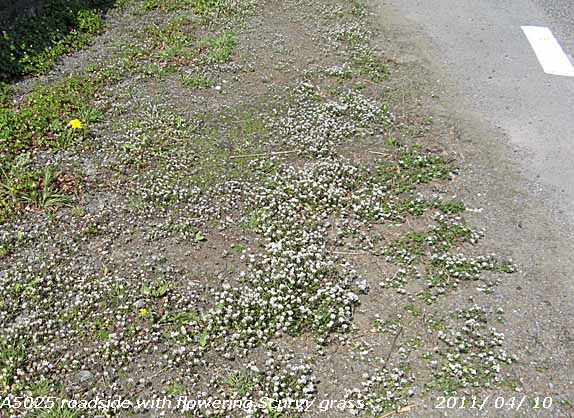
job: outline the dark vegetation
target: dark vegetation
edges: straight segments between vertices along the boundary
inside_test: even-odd
[[[3,28],[0,39],[0,82],[5,82],[22,76],[44,74],[52,68],[58,57],[88,44],[91,35],[99,32],[104,28],[103,16],[107,10],[115,4],[115,0],[46,0],[39,5],[39,10],[35,16],[20,15],[10,22],[2,22]],[[0,90],[0,96],[7,87],[3,86]]]

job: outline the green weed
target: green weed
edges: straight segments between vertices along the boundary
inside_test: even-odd
[[[214,83],[212,80],[206,77],[198,75],[184,75],[182,78],[182,84],[186,87],[192,89],[204,89],[212,87]]]
[[[75,418],[80,417],[80,411],[71,409],[67,406],[63,406],[62,404],[58,404],[53,407],[49,409],[35,409],[31,414],[27,415],[32,418]]]
[[[156,9],[171,10],[190,9],[201,15],[208,16],[228,15],[238,10],[238,3],[228,0],[145,0],[142,6],[144,10],[152,10]]]
[[[225,63],[231,60],[233,50],[237,43],[232,32],[225,32],[218,36],[205,39],[200,42],[200,46],[206,49],[202,59],[204,64],[220,64]]]
[[[398,192],[405,192],[413,190],[416,185],[428,183],[436,179],[446,179],[452,171],[447,163],[439,156],[421,153],[417,147],[413,149],[401,152],[397,161],[382,161],[377,168],[379,180],[387,184],[394,190]]]
[[[247,371],[236,371],[229,376],[226,380],[226,384],[228,384],[232,390],[238,394],[242,397],[246,396],[252,391],[256,384],[256,377],[254,374]]]
[[[68,205],[73,201],[73,197],[61,191],[58,182],[58,178],[60,174],[56,172],[54,168],[50,166],[40,170],[30,168],[26,160],[20,159],[20,161],[12,166],[7,170],[0,166],[0,219],[5,216],[20,208],[31,206],[46,210]]]
[[[13,93],[13,89],[11,85],[7,83],[0,81],[0,107],[2,107],[9,106],[12,102]]]
[[[146,296],[150,296],[154,298],[161,298],[165,296],[170,291],[171,285],[170,281],[164,280],[160,280],[155,282],[151,282],[144,286],[142,290],[142,294]]]
[[[12,384],[17,369],[18,369],[25,364],[27,357],[27,349],[26,342],[16,338],[8,340],[9,339],[0,338],[0,388],[5,394],[5,390],[9,389]]]
[[[88,117],[93,121],[102,116],[89,106],[97,89],[103,84],[103,80],[85,75],[70,77],[62,81],[46,87],[39,87],[30,94],[22,103],[11,108],[0,108],[0,161],[5,162],[10,160],[16,155],[34,147],[43,146],[58,149],[68,145],[70,137],[78,136],[78,130],[73,135],[69,124],[70,120],[79,118],[83,115]]]
[[[465,206],[463,202],[459,200],[452,200],[448,201],[441,201],[436,203],[436,207],[444,213],[449,214],[453,214],[460,213],[465,211]]]
[[[179,395],[184,393],[187,389],[187,387],[183,384],[176,382],[174,382],[164,387],[163,389],[167,394],[172,395]]]

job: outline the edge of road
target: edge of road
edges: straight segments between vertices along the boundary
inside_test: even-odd
[[[574,230],[566,214],[560,210],[558,201],[554,193],[528,178],[520,164],[527,152],[511,142],[506,132],[489,121],[485,115],[473,109],[472,103],[450,77],[441,61],[437,48],[421,28],[385,3],[371,1],[382,32],[374,39],[385,52],[386,57],[407,74],[397,76],[419,95],[418,99],[422,106],[431,110],[432,116],[442,118],[452,123],[459,139],[454,147],[462,169],[460,177],[456,180],[455,189],[471,207],[485,209],[465,215],[475,224],[487,230],[485,245],[493,250],[511,255],[519,267],[519,273],[498,286],[494,299],[503,306],[508,316],[504,326],[510,348],[522,359],[517,366],[517,374],[525,393],[543,393],[562,399],[574,397],[574,382],[569,370],[574,370],[574,336],[568,329],[574,316],[574,261],[571,256],[574,251]],[[420,408],[421,416],[436,416],[427,408]],[[460,417],[475,416],[466,411]]]

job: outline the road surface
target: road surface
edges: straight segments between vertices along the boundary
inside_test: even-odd
[[[512,145],[520,151],[516,155],[526,175],[541,192],[540,198],[574,224],[574,78],[544,73],[542,64],[521,27],[526,26],[546,27],[550,30],[571,62],[574,54],[574,4],[569,0],[381,0],[384,4],[416,24],[442,58],[447,77],[454,81],[462,94],[468,98],[473,108],[506,133]]]

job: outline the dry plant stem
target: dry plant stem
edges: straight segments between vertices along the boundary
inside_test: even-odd
[[[282,151],[266,153],[252,154],[238,155],[230,156],[230,159],[249,158],[253,158],[269,156],[280,155],[295,153],[298,151],[296,150],[292,150],[288,151]]]

